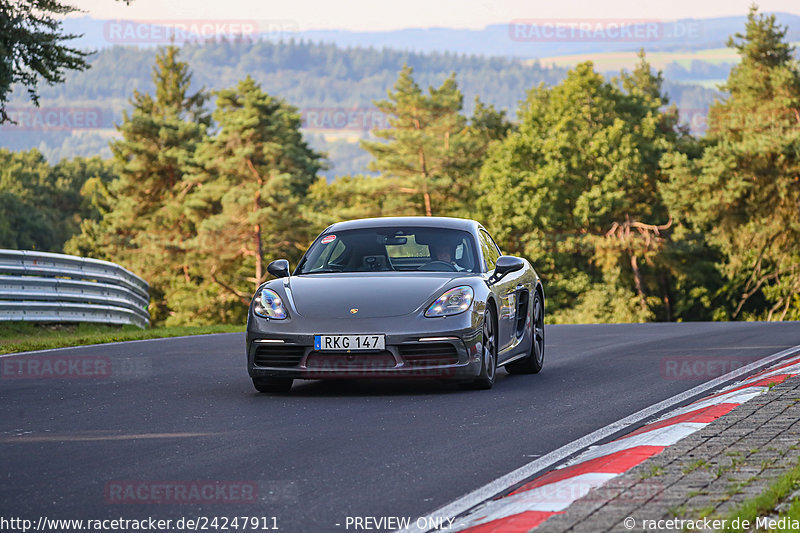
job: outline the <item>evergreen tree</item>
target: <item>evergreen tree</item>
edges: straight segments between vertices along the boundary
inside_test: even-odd
[[[418,213],[418,208],[410,194],[403,194],[399,189],[404,188],[401,182],[391,178],[358,175],[354,176],[342,176],[329,183],[321,177],[310,187],[305,217],[311,225],[311,234],[317,234],[333,223],[345,220],[389,216],[412,216]]]
[[[300,132],[300,117],[295,108],[265,93],[249,76],[235,88],[218,91],[214,117],[219,131],[215,136],[207,139],[198,150],[198,161],[204,166],[198,175],[198,187],[187,198],[186,204],[191,211],[199,232],[192,243],[197,267],[217,288],[217,300],[235,316],[243,319],[253,290],[266,280],[265,264],[268,260],[280,258],[298,259],[309,240],[308,226],[301,216],[301,208],[308,190],[322,166],[320,155],[309,148]]]
[[[786,29],[777,26],[774,15],[760,15],[754,6],[748,16],[744,34],[736,34],[727,44],[738,51],[741,61],[731,72],[724,89],[731,94],[727,99],[712,106],[709,115],[709,127],[702,157],[695,160],[681,155],[670,162],[671,181],[667,196],[675,211],[683,213],[684,222],[696,232],[706,234],[710,243],[722,254],[721,269],[726,281],[721,293],[727,304],[718,310],[718,319],[749,317],[772,319],[800,318],[800,181],[800,71],[792,47],[785,41]]]
[[[119,263],[147,279],[151,286],[151,315],[154,321],[162,320],[171,313],[168,295],[177,283],[191,283],[186,255],[186,242],[196,234],[193,222],[188,218],[183,200],[197,183],[186,177],[196,173],[194,154],[208,127],[210,119],[203,106],[207,97],[204,91],[190,93],[191,75],[187,64],[178,60],[178,48],[170,45],[157,53],[151,76],[155,85],[155,97],[135,91],[131,100],[132,112],[123,114],[123,121],[117,128],[123,138],[111,143],[118,178],[106,187],[94,182],[95,205],[107,207],[101,221],[85,220],[82,224],[82,233],[68,243],[67,248],[72,253],[108,259]]]
[[[469,216],[473,209],[474,183],[489,141],[505,133],[509,128],[503,114],[481,104],[476,108],[477,127],[470,126],[466,117],[462,115],[463,97],[457,86],[454,74],[447,78],[439,88],[429,87],[427,96],[413,79],[413,69],[406,64],[401,71],[392,91],[388,91],[388,99],[374,103],[389,119],[389,128],[373,130],[375,136],[386,141],[362,141],[361,145],[375,157],[369,169],[379,171],[386,177],[399,179],[403,184],[397,191],[419,197],[419,214],[432,215],[456,215]]]

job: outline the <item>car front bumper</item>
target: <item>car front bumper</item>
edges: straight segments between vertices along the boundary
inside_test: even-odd
[[[271,321],[250,315],[247,331],[247,348],[248,370],[251,377],[276,377],[308,379],[406,377],[467,380],[478,376],[481,370],[482,342],[480,320],[468,312],[461,316],[421,320],[396,317],[373,319],[330,319],[314,322],[312,331],[301,331],[309,327],[307,321]],[[321,334],[337,335],[374,334],[385,334],[385,350],[321,351],[314,350],[314,336]]]

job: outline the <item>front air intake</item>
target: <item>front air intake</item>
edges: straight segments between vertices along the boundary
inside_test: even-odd
[[[416,343],[399,345],[398,350],[400,355],[406,363],[412,366],[427,366],[448,365],[458,363],[458,355],[455,345],[448,343]]]
[[[262,367],[270,367],[285,368],[298,366],[303,356],[305,347],[296,345],[266,345],[257,347],[254,357],[254,365]]]

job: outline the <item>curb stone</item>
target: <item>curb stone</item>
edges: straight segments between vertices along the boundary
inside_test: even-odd
[[[562,514],[556,515],[535,529],[536,533],[646,531],[642,520],[666,520],[674,518],[697,520],[705,516],[721,517],[743,502],[761,493],[800,459],[800,379],[794,377],[772,388],[759,397],[737,407],[728,414],[632,469],[613,481],[630,491],[649,479],[656,480],[660,489],[648,499],[625,498],[625,489],[616,497],[598,502],[590,493],[574,503]],[[636,520],[634,528],[626,528],[622,522],[629,515]],[[658,531],[687,531],[682,528],[665,528]],[[660,474],[651,477],[654,467]]]
[[[793,356],[693,403],[673,411],[661,418],[613,441],[592,447],[566,464],[523,484],[511,492],[487,501],[460,517],[450,530],[477,533],[569,532],[646,531],[643,520],[669,519],[723,515],[734,506],[760,492],[786,469],[798,462],[800,436],[800,379],[789,379],[800,374],[800,355]],[[673,530],[685,530],[685,524]]]

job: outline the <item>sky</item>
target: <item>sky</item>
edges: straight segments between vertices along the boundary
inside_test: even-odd
[[[444,0],[143,0],[133,0],[131,5],[112,0],[66,0],[95,18],[160,21],[205,20],[242,20],[281,21],[298,30],[335,29],[358,31],[383,31],[406,28],[442,27],[480,29],[490,24],[505,24],[516,19],[571,19],[575,18],[673,20],[681,18],[703,18],[742,15],[747,13],[752,0],[680,0],[676,1],[652,0]],[[758,4],[761,11],[800,14],[800,2],[796,0],[761,0]]]

